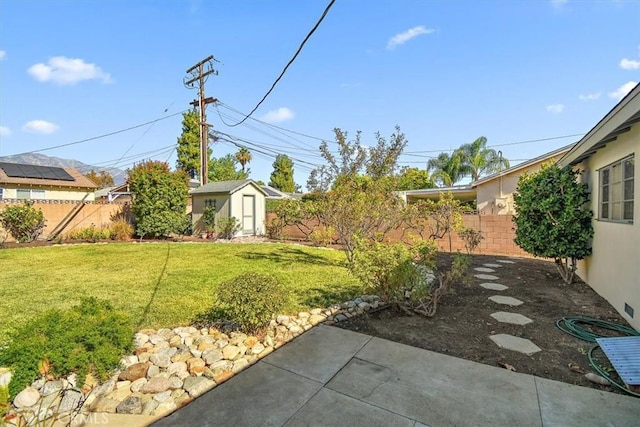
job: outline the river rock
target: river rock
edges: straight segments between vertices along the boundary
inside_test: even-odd
[[[196,397],[200,395],[211,388],[215,385],[214,381],[208,379],[204,377],[189,377],[185,379],[183,387],[186,392],[192,397]]]
[[[233,345],[227,345],[223,350],[223,355],[225,359],[229,360],[233,360],[239,356],[240,352],[239,348],[237,346]]]
[[[145,377],[150,366],[146,363],[136,363],[127,367],[118,377],[119,380],[124,381],[130,381],[132,382]]]
[[[140,397],[136,396],[130,396],[117,405],[116,410],[117,413],[126,414],[141,414],[143,407]]]
[[[141,392],[146,393],[160,393],[164,391],[168,390],[171,384],[169,379],[159,376],[155,376],[150,378],[148,382],[142,387]]]
[[[13,403],[16,408],[30,407],[36,404],[41,397],[39,391],[36,389],[31,387],[27,387],[15,396]]]
[[[47,396],[54,393],[58,393],[63,389],[64,385],[62,380],[57,380],[53,381],[47,381],[44,385],[40,390],[40,394],[44,396]]]

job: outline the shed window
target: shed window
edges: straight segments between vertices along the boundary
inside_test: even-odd
[[[633,155],[607,166],[599,171],[600,200],[599,201],[599,219],[607,221],[633,223],[634,199],[634,187],[635,163]]]

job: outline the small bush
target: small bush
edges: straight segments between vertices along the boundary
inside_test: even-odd
[[[272,316],[280,312],[287,302],[288,298],[284,287],[279,280],[272,276],[253,273],[245,273],[221,284],[218,288],[216,295],[216,309],[220,312],[224,313],[224,317],[239,324],[244,331],[253,332],[263,327],[268,323]]]
[[[278,218],[273,218],[270,222],[266,224],[265,229],[266,227],[266,234],[269,239],[282,239],[284,227],[282,223]]]
[[[124,241],[128,240],[133,237],[134,233],[134,229],[132,225],[127,221],[122,219],[112,222],[110,229],[111,234],[110,237],[113,240]]]
[[[463,240],[467,254],[472,254],[479,246],[483,237],[481,232],[470,228],[465,228],[458,232],[459,236]]]
[[[112,230],[110,227],[102,226],[98,228],[93,223],[89,227],[81,228],[71,231],[67,233],[66,238],[72,240],[83,240],[89,242],[96,242],[102,240],[106,240],[111,239],[112,235]]]
[[[390,245],[375,241],[358,241],[355,248],[353,261],[350,265],[350,271],[365,287],[367,292],[371,292],[379,296],[382,300],[394,305],[400,305],[408,296],[429,295],[429,284],[427,280],[427,273],[434,268],[434,259],[436,248],[432,240],[426,240],[408,247],[401,243]]]
[[[31,242],[37,239],[42,233],[45,227],[46,220],[42,211],[33,207],[33,203],[29,201],[25,201],[24,205],[8,206],[3,209],[0,213],[0,223],[5,230],[17,241],[21,243]]]
[[[216,218],[216,208],[213,206],[205,206],[202,216],[202,221],[204,225],[205,231],[209,234],[215,232]]]
[[[218,219],[217,230],[218,228],[218,238],[230,240],[236,235],[236,233],[240,230],[241,226],[237,219],[233,217],[222,217]]]
[[[12,398],[42,374],[58,377],[74,372],[78,373],[79,383],[83,383],[87,373],[91,373],[100,379],[106,379],[108,372],[118,366],[121,356],[132,350],[134,329],[129,318],[113,309],[109,303],[93,298],[86,298],[78,305],[66,311],[51,311],[26,324],[15,333],[10,342],[0,354],[0,365],[13,368],[13,376],[9,386],[9,392]]]
[[[310,235],[311,242],[314,246],[325,247],[329,246],[333,241],[333,237],[335,233],[335,229],[330,226],[322,229],[317,229],[313,231]]]

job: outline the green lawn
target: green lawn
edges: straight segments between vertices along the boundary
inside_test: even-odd
[[[69,307],[78,303],[81,297],[93,296],[111,301],[114,306],[129,313],[138,327],[170,327],[189,324],[197,314],[206,311],[212,304],[213,292],[220,283],[246,271],[272,274],[281,280],[291,290],[292,300],[286,311],[325,306],[332,303],[343,301],[359,292],[360,286],[345,267],[345,257],[343,252],[285,244],[208,244],[159,242],[155,243],[124,243],[58,246],[10,249],[0,250],[0,343],[6,340],[13,329],[48,309]]]

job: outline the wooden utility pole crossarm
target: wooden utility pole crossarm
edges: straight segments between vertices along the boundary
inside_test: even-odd
[[[208,125],[206,119],[206,105],[217,101],[217,99],[210,97],[205,97],[205,83],[208,76],[212,74],[217,75],[217,71],[213,69],[212,62],[215,58],[211,55],[189,68],[186,72],[191,77],[184,77],[184,86],[190,89],[198,87],[199,91],[199,98],[189,103],[199,109],[200,117],[200,137],[201,141],[200,154],[200,179],[201,185],[207,184],[208,166]]]

